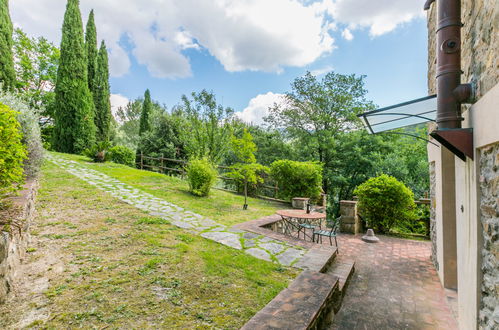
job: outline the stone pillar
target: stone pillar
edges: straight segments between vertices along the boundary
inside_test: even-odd
[[[362,224],[358,215],[357,210],[357,201],[340,201],[340,217],[341,215],[340,232],[345,233],[357,234],[362,233]]]

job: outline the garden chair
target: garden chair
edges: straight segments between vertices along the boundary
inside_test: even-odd
[[[304,240],[306,240],[306,231],[307,229],[311,229],[314,233],[315,232],[316,226],[311,224],[307,221],[307,222],[298,224],[298,228],[297,237],[300,238],[300,232],[304,232],[303,233]],[[320,226],[319,227],[320,229]]]
[[[329,237],[330,244],[332,247],[332,238],[334,238],[336,247],[338,247],[337,240],[337,232],[341,218],[342,217],[338,217],[333,223],[331,229],[329,230],[324,230],[318,229],[320,230],[314,230],[313,235],[313,241],[318,243],[320,239],[320,243],[322,244],[322,237]],[[317,236],[317,240],[316,242],[316,238]]]

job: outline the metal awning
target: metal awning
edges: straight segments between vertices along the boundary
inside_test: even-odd
[[[437,101],[436,95],[429,96],[417,99],[391,106],[382,108],[361,114],[359,116],[363,121],[364,125],[370,134],[374,134],[387,131],[394,130],[399,128],[421,124],[430,121],[436,121]]]

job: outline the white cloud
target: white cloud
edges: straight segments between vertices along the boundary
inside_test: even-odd
[[[115,115],[119,107],[123,107],[127,105],[129,103],[129,99],[126,97],[120,94],[111,94],[110,96],[111,108],[112,114]]]
[[[275,103],[279,104],[285,101],[283,100],[284,94],[279,94],[269,92],[267,93],[258,95],[249,101],[248,106],[241,112],[236,112],[235,115],[243,121],[249,123],[256,125],[261,125],[264,123],[263,118],[268,115],[268,111],[269,107],[272,107]]]
[[[333,71],[335,69],[331,66],[325,66],[325,67],[317,69],[311,71],[311,74],[314,76],[320,76],[329,72]]]
[[[324,0],[325,6],[330,14],[337,21],[348,25],[350,29],[363,28],[369,28],[369,32],[371,36],[379,36],[393,30],[400,24],[410,22],[412,19],[424,16],[423,5],[422,1],[406,0],[334,0]]]
[[[353,40],[354,37],[350,30],[347,28],[345,28],[342,32],[342,37],[345,39],[349,41]]]

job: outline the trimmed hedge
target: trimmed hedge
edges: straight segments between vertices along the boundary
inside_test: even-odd
[[[207,196],[215,182],[217,177],[217,172],[212,163],[211,163],[206,159],[197,159],[190,161],[186,169],[187,171],[187,176],[191,193],[197,196]]]
[[[388,233],[392,227],[398,223],[414,220],[415,216],[415,210],[414,195],[412,191],[394,177],[385,174],[370,179],[360,185],[355,189],[354,194],[358,196],[358,205],[359,211],[365,218],[371,228],[375,229],[381,233]]]
[[[322,164],[315,162],[302,162],[287,160],[278,160],[271,164],[270,170],[272,178],[277,182],[279,189],[278,196],[283,199],[289,200],[295,197],[307,197],[316,200],[319,198],[322,191],[322,173],[323,169]]]
[[[26,159],[26,148],[22,142],[21,126],[15,117],[19,114],[0,102],[0,198],[20,188],[24,181],[23,161]]]
[[[135,166],[135,152],[132,150],[124,146],[119,145],[113,147],[108,150],[108,159],[113,162],[133,167]]]

